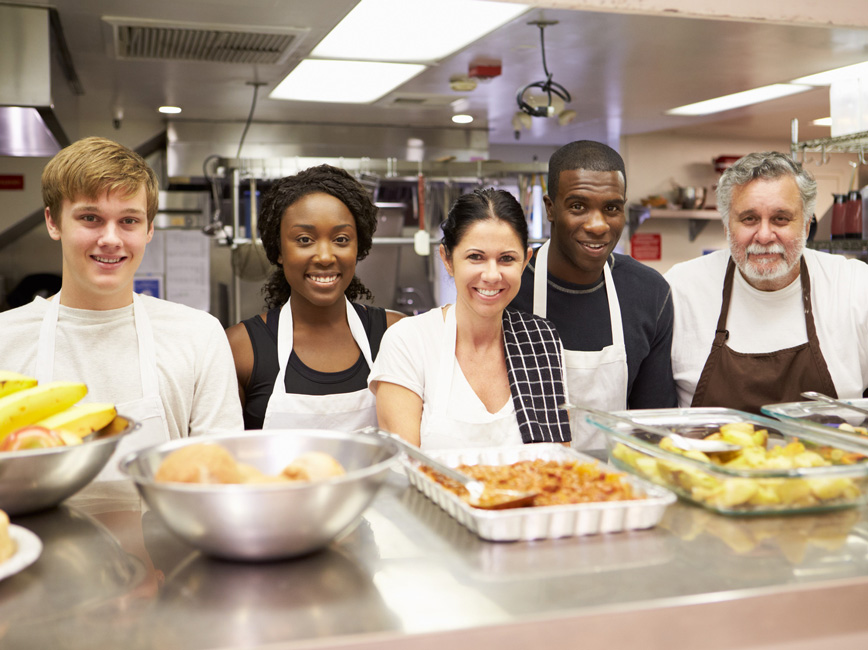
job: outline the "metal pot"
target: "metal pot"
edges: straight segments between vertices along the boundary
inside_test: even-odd
[[[691,209],[689,210],[701,209],[704,205],[707,194],[707,188],[694,186],[684,187],[678,186],[676,196],[676,203],[683,209]]]

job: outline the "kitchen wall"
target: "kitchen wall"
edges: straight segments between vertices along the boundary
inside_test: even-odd
[[[654,194],[672,195],[674,184],[713,186],[719,176],[713,171],[712,158],[721,155],[739,155],[758,150],[771,149],[789,151],[787,139],[771,139],[764,141],[743,141],[710,137],[684,136],[671,132],[623,137],[620,147],[628,172],[628,202],[638,203],[641,198]],[[661,260],[645,262],[650,266],[664,273],[672,264],[726,245],[720,221],[710,219],[694,242],[689,240],[687,219],[651,219],[643,222],[636,232],[661,234]],[[44,272],[61,273],[60,246],[48,238],[43,225],[39,225],[12,246],[0,250],[0,294],[10,291],[25,275]],[[0,174],[24,174],[26,188],[21,191],[4,191],[0,197],[0,232],[41,206],[40,176],[47,159],[0,157]],[[818,166],[819,154],[813,154],[808,159],[809,168],[818,180],[819,192],[817,213],[821,218],[831,206],[832,194],[842,192],[848,188],[853,168],[849,164],[856,156],[832,153],[829,164]],[[126,124],[118,131],[105,130],[105,121],[89,123],[85,121],[77,124],[80,133],[94,133],[113,138],[133,147],[150,138],[160,129],[160,124]],[[227,303],[222,286],[232,287],[232,276],[229,252],[214,245],[212,259],[212,304],[215,311]],[[506,162],[546,161],[556,147],[517,145],[494,145],[490,147],[489,158]],[[259,283],[243,282],[241,287],[244,300],[242,316],[257,312],[260,307]],[[189,153],[202,147],[205,143],[182,144],[182,152]],[[828,238],[828,222],[821,221],[819,238]],[[622,250],[629,254],[629,243],[625,235]],[[259,146],[255,137],[250,147]]]
[[[714,171],[712,160],[720,155],[744,155],[754,151],[773,150],[789,152],[789,141],[785,139],[771,139],[763,141],[747,141],[709,137],[684,136],[669,131],[624,137],[621,148],[628,174],[628,202],[638,203],[642,198],[657,194],[672,198],[675,185],[709,187],[708,205],[714,205],[715,201],[711,189],[717,182],[719,175]],[[676,263],[702,254],[707,251],[727,247],[721,221],[710,219],[693,242],[689,240],[688,219],[657,219],[651,218],[641,224],[636,232],[661,234],[661,260],[644,262],[663,273]],[[848,161],[855,161],[855,155],[831,154],[829,162],[821,166],[815,165],[820,159],[819,154],[808,155],[807,166],[818,182],[817,216],[821,219],[817,239],[828,238],[828,222],[821,221],[832,205],[832,193],[840,193],[848,189],[853,168]],[[624,242],[625,252],[629,252],[629,244]]]

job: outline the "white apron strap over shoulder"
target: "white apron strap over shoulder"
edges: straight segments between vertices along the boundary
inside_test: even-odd
[[[605,263],[603,267],[603,275],[606,291],[611,327],[612,344],[598,351],[578,351],[565,349],[564,356],[566,377],[569,400],[573,403],[584,404],[606,411],[622,410],[627,408],[628,366],[623,325],[619,301],[609,264]],[[549,241],[538,250],[534,273],[534,314],[547,318],[548,269],[547,264]],[[571,416],[572,446],[579,449],[595,449],[605,447],[604,433],[586,423],[582,414],[574,412]]]
[[[96,480],[115,480],[123,478],[116,466],[119,459],[130,452],[167,441],[170,437],[164,409],[160,398],[154,337],[150,322],[141,299],[137,294],[133,294],[133,310],[136,332],[141,384],[142,390],[140,398],[116,404],[117,412],[141,424],[139,429],[123,438],[109,462],[98,476]],[[51,301],[41,324],[37,353],[36,376],[39,383],[53,381],[57,325],[59,316],[60,296],[59,291]],[[98,395],[93,398],[100,400]]]
[[[290,298],[280,310],[277,343],[279,368],[263,421],[263,429],[287,428],[298,429],[334,429],[349,431],[377,424],[375,398],[367,388],[355,392],[326,395],[306,395],[287,393],[285,387],[286,372],[293,347],[293,323]],[[362,321],[350,302],[345,297],[347,320],[353,337],[369,367],[373,365],[371,347]]]
[[[456,306],[452,305],[446,310],[440,353],[441,360],[431,400],[424,406],[420,428],[420,445],[424,450],[492,446],[506,446],[523,444],[514,409],[510,408],[512,397],[498,413],[489,413],[466,380],[462,381],[462,387],[467,393],[466,398],[478,402],[475,416],[458,406],[451,409],[453,392],[453,382],[460,369],[456,356],[457,329]]]

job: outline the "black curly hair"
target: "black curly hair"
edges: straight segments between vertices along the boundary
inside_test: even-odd
[[[326,164],[309,168],[292,176],[285,177],[276,182],[263,197],[258,224],[259,234],[268,259],[276,268],[262,288],[268,310],[280,306],[288,301],[291,290],[278,259],[281,254],[281,223],[284,214],[289,207],[305,196],[316,193],[329,194],[344,203],[354,217],[358,242],[356,261],[364,259],[370,251],[377,224],[377,209],[364,187],[345,170]],[[355,275],[344,293],[350,301],[360,298],[372,299],[373,295]]]

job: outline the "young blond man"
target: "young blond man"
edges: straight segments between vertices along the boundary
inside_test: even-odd
[[[0,349],[0,367],[36,377],[40,383],[59,380],[84,381],[90,389],[85,400],[116,403],[118,412],[139,422],[142,427],[124,438],[100,478],[120,478],[116,460],[132,450],[185,436],[244,429],[230,348],[219,320],[201,310],[133,293],[133,279],[153,234],[159,188],[154,172],[140,156],[125,147],[107,139],[93,137],[82,139],[59,152],[45,167],[41,180],[48,236],[62,244],[62,286],[58,294],[0,314],[0,329],[4,334]]]

